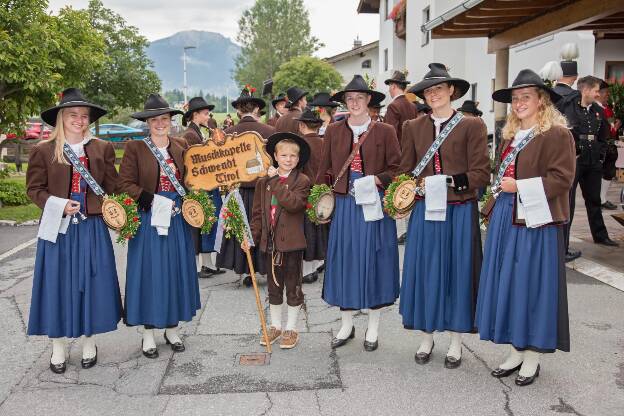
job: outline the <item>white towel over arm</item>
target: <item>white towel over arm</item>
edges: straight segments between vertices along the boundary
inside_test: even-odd
[[[174,201],[168,198],[155,194],[154,197],[151,209],[151,226],[156,227],[158,235],[168,235],[168,229],[170,226],[172,209],[173,207]]]
[[[529,228],[535,228],[553,222],[552,217],[543,185],[541,176],[533,178],[516,180],[521,207],[518,207],[518,211],[522,210],[524,214],[526,226]]]
[[[65,207],[69,200],[53,196],[49,196],[44,207],[43,213],[41,218],[37,236],[40,239],[56,243],[57,237],[59,233],[65,234],[69,220],[69,216],[63,219],[63,215]]]
[[[432,221],[446,221],[447,199],[447,190],[446,175],[433,175],[425,178],[425,220]]]
[[[358,179],[353,182],[356,204],[362,206],[365,221],[367,222],[380,220],[384,218],[380,195],[375,182],[375,175],[369,175]]]

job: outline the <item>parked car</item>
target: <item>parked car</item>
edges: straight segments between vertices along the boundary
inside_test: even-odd
[[[127,125],[133,128],[142,130],[145,136],[149,135],[149,129],[146,123],[142,121],[138,120],[131,120]],[[172,121],[172,125],[170,133],[173,135],[177,135],[182,133],[185,128],[178,123],[175,118]]]
[[[48,126],[43,126],[43,123],[39,122],[28,122],[25,132],[24,139],[38,139],[40,138],[45,140],[49,139],[50,134],[51,130]],[[43,127],[43,132],[41,131]]]
[[[130,140],[139,140],[146,136],[142,129],[133,128],[122,124],[101,124],[99,127],[99,137],[105,140],[116,142]],[[95,127],[90,128],[91,133],[95,135]],[[134,135],[127,136],[132,133]]]

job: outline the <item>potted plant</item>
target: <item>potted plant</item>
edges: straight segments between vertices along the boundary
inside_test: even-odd
[[[389,14],[389,18],[393,20],[395,24],[395,32],[396,36],[402,39],[406,39],[406,0],[399,0],[395,5]]]

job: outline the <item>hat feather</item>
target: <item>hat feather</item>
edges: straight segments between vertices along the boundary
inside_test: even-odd
[[[538,73],[543,80],[555,81],[563,77],[563,71],[559,62],[555,61],[550,61],[543,66]]]
[[[573,43],[565,43],[562,48],[560,56],[562,60],[576,60],[579,56],[579,49],[577,44]]]

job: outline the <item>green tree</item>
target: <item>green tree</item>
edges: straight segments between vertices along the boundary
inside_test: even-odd
[[[273,91],[285,91],[288,87],[296,86],[309,92],[314,93],[323,91],[328,92],[334,89],[339,89],[343,84],[342,76],[338,73],[332,65],[318,58],[307,56],[303,56],[294,58],[280,66],[273,78]]]
[[[127,25],[123,17],[111,10],[104,7],[101,0],[90,0],[87,11],[90,23],[103,37],[105,41],[105,54],[107,58],[103,66],[91,76],[85,88],[85,95],[106,108],[114,114],[123,108],[141,108],[148,94],[160,91],[161,83],[157,75],[152,69],[152,62],[147,56],[145,50],[149,43],[147,39],[140,35],[137,28]]]
[[[57,16],[47,14],[47,0],[0,0],[0,131],[20,132],[27,118],[54,104],[60,91],[67,87],[84,87],[88,79],[88,75],[96,72],[104,63],[104,41],[101,35],[91,27],[87,13],[67,7],[62,9]]]
[[[324,45],[311,35],[308,12],[303,4],[303,0],[256,0],[254,6],[244,11],[238,23],[239,27],[238,41],[241,45],[241,51],[235,62],[234,78],[240,86],[250,84],[260,90],[264,80],[271,78],[280,65],[297,56],[304,55],[310,55]]]

